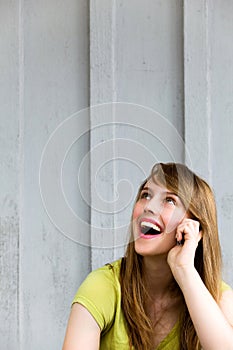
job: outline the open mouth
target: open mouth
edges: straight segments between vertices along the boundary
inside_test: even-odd
[[[161,228],[155,224],[152,223],[147,221],[142,221],[140,224],[141,233],[144,235],[157,235],[161,233]]]

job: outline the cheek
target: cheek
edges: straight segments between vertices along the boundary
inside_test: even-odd
[[[133,210],[133,219],[134,219],[141,215],[141,214],[143,210],[142,204],[141,206],[139,203],[136,203]]]
[[[182,222],[182,220],[186,217],[185,212],[181,211],[175,211],[169,215],[167,215],[167,217],[162,218],[165,220],[167,228],[168,231],[170,232],[176,229],[178,225]]]

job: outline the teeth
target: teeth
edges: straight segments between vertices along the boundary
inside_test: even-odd
[[[148,227],[160,232],[161,232],[160,226],[159,228],[157,225],[156,225],[150,222],[144,221],[141,222],[141,227]]]

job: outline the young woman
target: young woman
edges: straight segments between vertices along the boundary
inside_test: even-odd
[[[165,164],[161,163],[154,166],[150,175],[139,189],[131,219],[131,238],[124,257],[91,273],[83,283],[76,294],[69,319],[63,350],[130,350],[233,350],[233,290],[221,280],[221,257],[214,196],[208,184],[182,164],[169,163]]]

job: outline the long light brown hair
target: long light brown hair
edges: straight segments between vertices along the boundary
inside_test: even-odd
[[[216,209],[214,196],[212,190],[206,182],[182,164],[172,163],[158,163],[152,169],[150,176],[143,183],[139,189],[136,201],[138,200],[141,192],[146,182],[152,178],[156,183],[165,187],[179,196],[192,218],[198,220],[201,226],[203,236],[197,247],[194,264],[202,280],[214,299],[218,302],[221,294],[221,252],[218,234]],[[154,348],[153,341],[154,330],[150,319],[146,312],[145,304],[148,297],[143,270],[143,257],[136,253],[134,247],[132,228],[132,217],[131,219],[131,239],[127,247],[125,256],[122,260],[120,276],[121,280],[122,298],[122,308],[126,322],[130,346],[137,350],[150,350]],[[201,346],[194,327],[185,302],[180,317],[180,350],[200,350]],[[177,292],[181,294],[179,287],[174,280],[173,284],[177,290]]]

